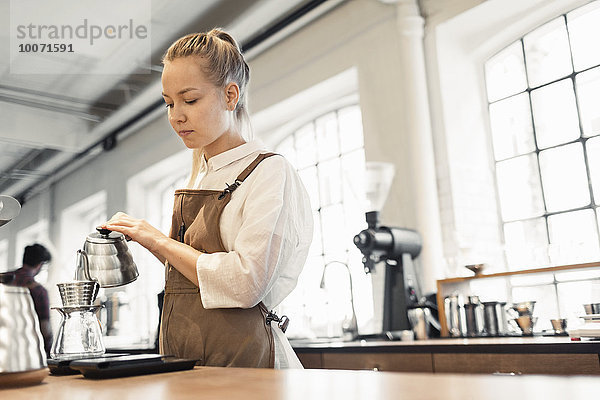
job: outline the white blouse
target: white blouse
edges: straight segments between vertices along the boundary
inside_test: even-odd
[[[230,201],[223,211],[220,222],[220,231],[223,244],[228,251],[199,255],[196,267],[204,308],[250,308],[262,301],[269,310],[273,309],[294,289],[305,262],[312,239],[313,225],[312,211],[307,193],[294,167],[281,156],[273,156],[263,160],[238,188],[232,194]],[[262,142],[254,140],[210,158],[206,165],[206,173],[198,177],[194,189],[223,190],[227,184],[232,184],[240,173],[260,154],[266,152]],[[276,356],[276,367],[301,367],[285,336],[273,322]]]

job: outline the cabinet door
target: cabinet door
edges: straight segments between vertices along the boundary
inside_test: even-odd
[[[502,373],[535,374],[576,375],[600,375],[600,363],[598,354],[499,354],[477,353],[438,353],[433,355],[434,372],[464,373]]]
[[[405,372],[433,372],[432,357],[430,353],[364,353],[328,353],[326,352],[322,354],[323,368],[330,369],[375,370]]]
[[[307,353],[297,352],[297,356],[305,369],[317,369],[322,368],[322,353]]]

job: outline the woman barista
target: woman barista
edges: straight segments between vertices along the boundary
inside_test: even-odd
[[[235,40],[228,34],[218,29],[209,32],[186,35],[171,45],[163,59],[162,87],[170,124],[187,147],[193,150],[193,164],[188,189],[176,190],[170,238],[145,221],[118,212],[103,226],[127,235],[154,254],[166,267],[165,295],[160,333],[160,353],[199,360],[202,365],[248,367],[301,367],[284,334],[268,313],[292,291],[305,261],[312,236],[312,214],[307,194],[294,168],[281,156],[266,152],[259,142],[245,140],[247,122],[246,89],[249,78],[249,69]]]

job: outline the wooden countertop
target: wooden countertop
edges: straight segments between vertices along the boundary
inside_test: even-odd
[[[468,399],[516,399],[539,400],[566,399],[572,400],[583,399],[588,400],[600,391],[600,381],[595,377],[516,376],[435,374],[328,370],[280,370],[233,368],[198,367],[187,371],[102,380],[87,379],[80,375],[68,376],[48,376],[40,385],[0,390],[2,400],[27,399],[59,400],[64,399],[88,400],[97,399],[113,400],[142,399],[146,400],[198,399],[242,399],[246,400],[263,399],[311,400],[316,399],[336,400],[371,399],[389,399],[408,398],[412,400],[427,399],[461,400]]]
[[[570,337],[560,336],[535,336],[531,337],[479,338],[445,338],[425,340],[405,341],[362,340],[348,342],[332,340],[321,340],[315,343],[308,340],[291,340],[292,347],[299,352],[320,352],[324,351],[343,352],[365,352],[434,353],[516,353],[593,353],[600,354],[600,341],[583,340],[579,341],[571,341]]]

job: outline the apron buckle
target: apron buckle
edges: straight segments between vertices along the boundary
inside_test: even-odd
[[[285,333],[289,324],[290,320],[286,315],[281,316],[283,317],[278,317],[273,311],[269,311],[266,316],[266,321],[267,325],[270,325],[272,321],[274,321],[278,322],[278,326],[281,330],[281,331]]]
[[[231,193],[243,182],[237,179],[230,185],[226,183],[225,183],[227,186],[218,197],[218,200],[222,200],[226,195]]]

